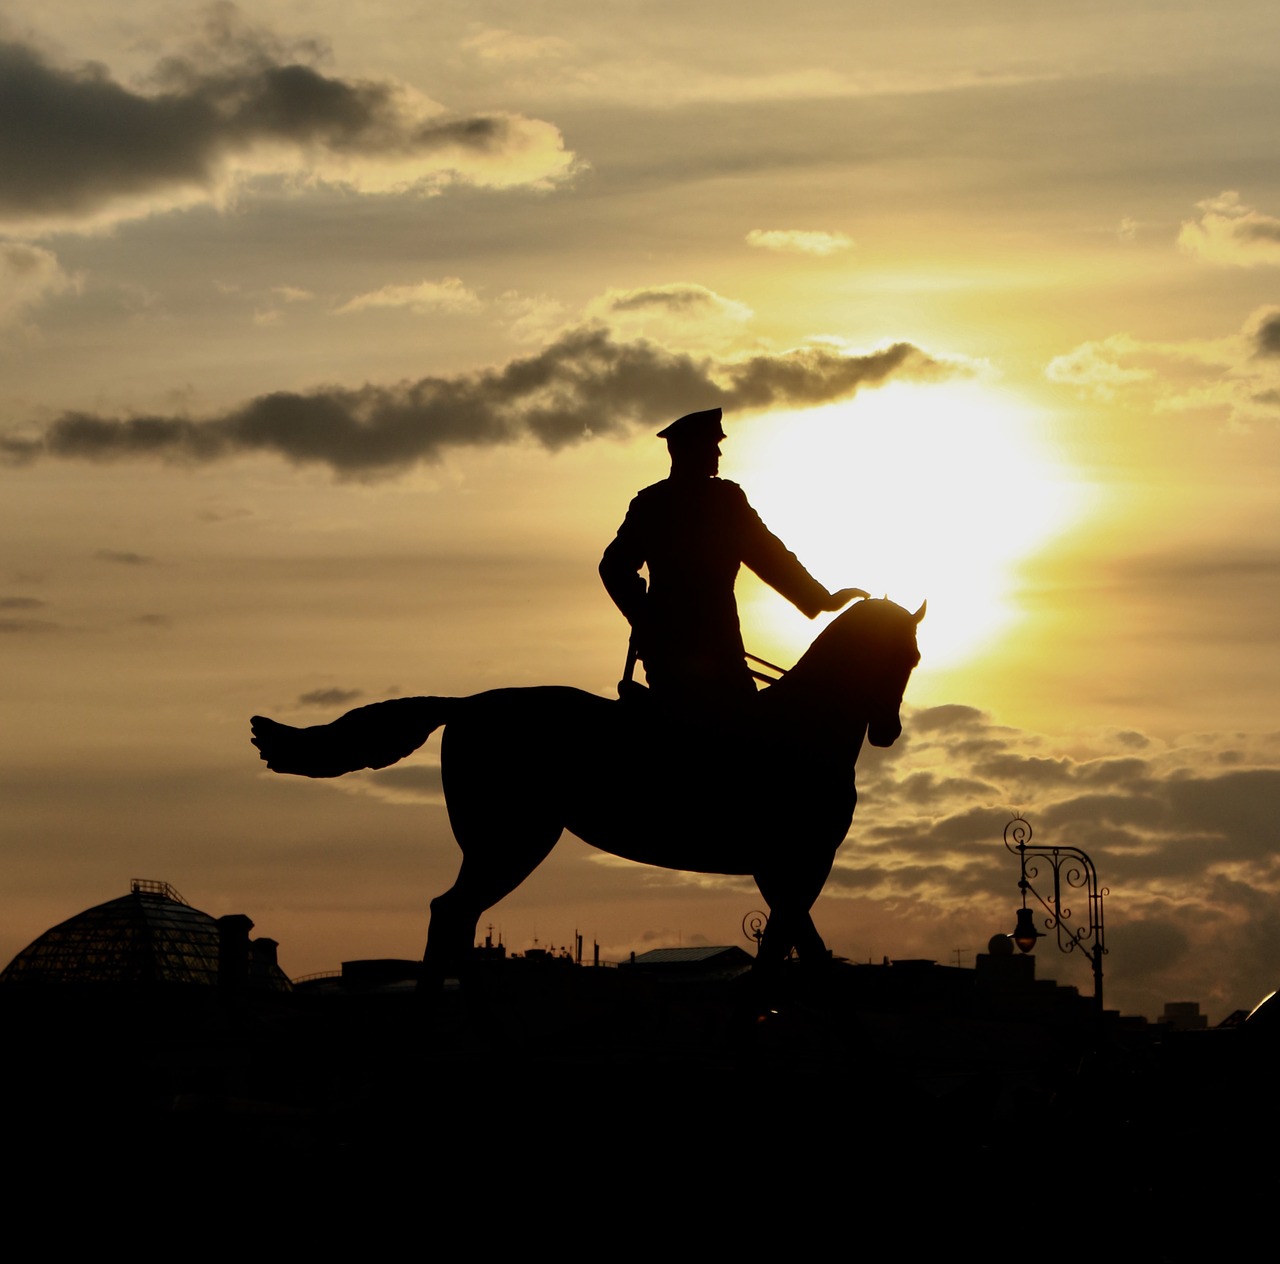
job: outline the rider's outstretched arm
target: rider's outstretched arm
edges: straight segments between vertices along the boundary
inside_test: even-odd
[[[777,536],[770,532],[743,495],[741,499],[739,526],[742,560],[750,569],[810,618],[821,612],[838,610],[857,597],[867,597],[867,592],[857,588],[846,588],[833,593],[815,580]]]

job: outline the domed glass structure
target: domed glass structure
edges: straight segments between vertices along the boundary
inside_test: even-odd
[[[0,976],[0,984],[187,984],[216,986],[227,978],[227,942],[239,943],[243,962],[236,975],[251,986],[287,990],[291,985],[275,963],[274,940],[248,941],[249,919],[234,915],[222,921],[235,924],[237,933],[224,934],[218,920],[188,904],[167,882],[134,879],[129,894],[89,909],[48,930],[17,955]]]

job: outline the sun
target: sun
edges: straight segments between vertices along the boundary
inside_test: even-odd
[[[1043,414],[1016,395],[979,382],[926,386],[892,384],[843,403],[801,412],[763,416],[734,428],[724,446],[723,476],[740,481],[762,518],[828,588],[858,586],[914,609],[927,598],[930,607],[920,632],[921,650],[931,667],[954,666],[976,654],[1017,617],[1011,598],[1015,567],[1079,517],[1082,499],[1074,472],[1052,448]],[[738,584],[747,648],[793,661],[813,637],[814,625],[748,575]]]

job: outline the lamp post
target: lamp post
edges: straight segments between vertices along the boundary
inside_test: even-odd
[[[1022,952],[1031,952],[1038,938],[1047,937],[1035,927],[1035,910],[1028,906],[1028,894],[1032,895],[1047,913],[1045,929],[1055,933],[1059,949],[1067,954],[1078,950],[1092,962],[1095,1010],[1100,1015],[1103,1009],[1103,981],[1102,958],[1107,953],[1104,936],[1103,899],[1110,889],[1099,886],[1096,869],[1090,857],[1080,849],[1066,846],[1031,847],[1032,827],[1020,814],[1006,825],[1003,836],[1006,849],[1019,857],[1021,869],[1019,884],[1023,905],[1017,912],[1017,925],[1011,937]],[[1062,903],[1064,892],[1069,899],[1072,891],[1082,892],[1087,899],[1088,925],[1070,925],[1073,911]],[[1041,867],[1048,868],[1044,878],[1052,878],[1052,891],[1047,899],[1032,883],[1041,877]]]

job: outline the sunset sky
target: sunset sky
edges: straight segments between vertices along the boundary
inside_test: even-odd
[[[724,406],[723,469],[819,580],[929,606],[900,742],[859,762],[859,813],[814,918],[836,952],[859,960],[922,957],[965,964],[1013,920],[1018,873],[1000,832],[1019,808],[1041,841],[1087,849],[1108,888],[1108,1004],[1154,1017],[1168,1000],[1199,1000],[1213,1021],[1280,986],[1280,504],[1280,9],[1270,0],[1047,4],[1024,0],[701,4],[367,0],[220,4],[9,0],[0,23],[0,964],[54,922],[127,891],[130,877],[166,879],[209,913],[248,912],[294,976],[362,957],[418,957],[430,899],[451,883],[458,859],[439,794],[438,739],[397,768],[323,784],[266,773],[247,739],[253,712],[303,725],[382,697],[556,683],[612,695],[627,634],[595,571],[632,495],[668,468],[656,430],[685,411]],[[509,948],[598,940],[605,958],[676,943],[741,943],[741,917],[761,901],[748,882],[641,869],[566,838],[549,861],[491,916]],[[818,629],[747,575],[737,587],[748,648],[792,663]],[[1039,973],[1088,987],[1087,966],[1041,947]]]

